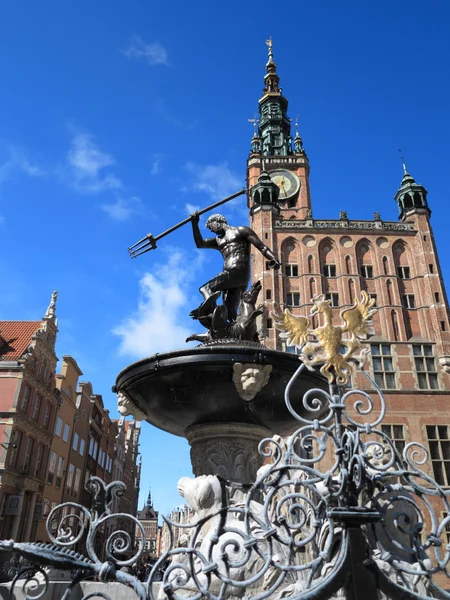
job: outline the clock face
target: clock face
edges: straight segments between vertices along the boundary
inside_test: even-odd
[[[278,187],[280,191],[279,194],[279,201],[289,198],[296,194],[299,190],[300,186],[300,181],[298,177],[290,171],[280,169],[275,171],[270,172],[270,176],[272,180]]]

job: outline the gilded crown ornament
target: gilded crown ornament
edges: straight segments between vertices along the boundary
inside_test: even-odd
[[[352,308],[341,310],[340,315],[343,321],[341,326],[333,325],[331,302],[322,294],[311,299],[313,305],[310,311],[310,315],[323,314],[323,324],[313,330],[310,326],[311,322],[309,318],[294,315],[286,308],[283,312],[276,302],[272,314],[276,328],[281,331],[280,337],[286,340],[286,344],[297,346],[300,350],[300,357],[306,366],[310,369],[317,365],[322,364],[320,371],[330,382],[344,385],[348,383],[349,377],[353,371],[353,365],[351,359],[361,362],[365,357],[363,352],[356,358],[356,353],[362,349],[360,341],[374,334],[372,317],[376,310],[374,306],[375,300],[370,298],[366,292],[362,290],[360,299],[356,299]]]

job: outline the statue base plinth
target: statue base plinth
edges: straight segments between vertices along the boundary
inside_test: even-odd
[[[194,475],[218,475],[227,480],[237,483],[250,484],[255,481],[257,471],[262,466],[264,458],[259,452],[258,447],[261,440],[272,436],[272,432],[268,428],[258,425],[232,422],[230,423],[210,423],[193,425],[187,428],[185,435],[191,447],[191,461]]]

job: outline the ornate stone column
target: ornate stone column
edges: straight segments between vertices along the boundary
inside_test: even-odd
[[[272,437],[272,432],[267,428],[257,425],[238,423],[212,423],[189,426],[185,434],[191,447],[191,459],[194,475],[218,475],[233,482],[249,484],[255,480],[257,470],[263,463],[264,458],[258,453],[258,446],[261,439]]]

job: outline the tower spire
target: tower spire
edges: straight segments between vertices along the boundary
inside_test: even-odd
[[[287,115],[288,102],[282,94],[282,90],[279,85],[279,78],[273,56],[273,43],[271,37],[266,42],[268,49],[268,60],[266,64],[266,73],[264,77],[264,82],[263,95],[259,102],[259,112],[258,133],[254,137],[252,141],[252,153],[257,153],[268,156],[285,156],[293,154],[292,145],[290,120]]]
[[[151,490],[149,487],[149,490],[147,500],[147,506],[152,506]]]
[[[420,184],[418,184],[408,171],[406,165],[405,161],[400,149],[403,171],[403,176],[400,187],[394,197],[399,207],[399,217],[403,220],[413,213],[424,212],[429,216],[431,215],[431,211],[428,206],[427,197],[427,190]]]

